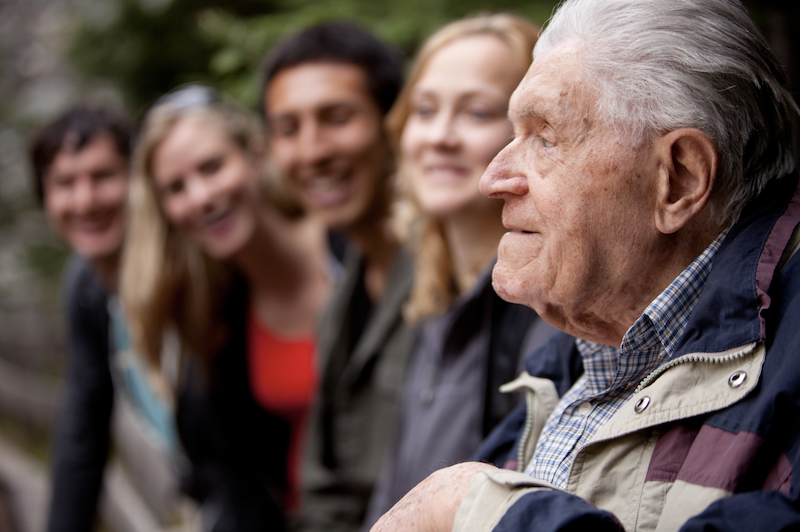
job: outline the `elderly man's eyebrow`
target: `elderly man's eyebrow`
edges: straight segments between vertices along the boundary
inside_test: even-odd
[[[551,106],[543,105],[540,103],[532,103],[520,108],[510,110],[509,115],[509,119],[520,121],[528,119],[547,120],[552,113]]]

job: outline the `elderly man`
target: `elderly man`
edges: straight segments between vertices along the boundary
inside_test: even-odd
[[[518,473],[473,461],[434,473],[385,515],[373,530],[664,530],[783,530],[800,525],[800,477],[792,474],[800,459],[800,261],[794,254],[800,240],[800,192],[792,155],[791,119],[798,114],[777,61],[742,6],[734,0],[566,0],[536,45],[534,63],[512,98],[509,111],[516,137],[491,164],[480,183],[484,194],[505,200],[504,222],[509,231],[501,243],[493,284],[505,299],[530,305],[549,322],[579,338],[571,346],[558,337],[543,349],[579,349],[586,372],[557,403],[548,382],[523,375],[513,387],[529,387],[529,421],[517,439]]]

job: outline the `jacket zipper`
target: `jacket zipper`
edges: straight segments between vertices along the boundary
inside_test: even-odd
[[[669,369],[680,364],[689,362],[712,363],[723,363],[732,361],[741,358],[755,350],[755,344],[738,352],[723,356],[717,357],[699,354],[686,354],[658,367],[645,377],[636,388],[633,395],[637,394],[650,385],[665,372]]]
[[[522,434],[519,443],[517,450],[517,472],[524,472],[525,466],[527,465],[525,459],[525,453],[533,426],[534,418],[534,401],[533,392],[527,391],[525,395],[526,399],[526,416]]]
[[[650,385],[667,370],[682,363],[695,362],[716,364],[728,362],[742,358],[755,350],[757,344],[754,344],[738,352],[722,356],[714,356],[699,354],[687,354],[670,361],[655,369],[642,380],[634,391],[634,396]],[[534,423],[534,401],[533,392],[526,391],[526,416],[517,451],[517,472],[523,472],[527,464],[525,453]]]

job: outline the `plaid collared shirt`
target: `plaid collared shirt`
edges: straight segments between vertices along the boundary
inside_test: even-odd
[[[632,395],[637,384],[648,374],[674,355],[677,342],[685,330],[693,307],[701,293],[719,247],[727,232],[721,235],[658,296],[626,333],[619,348],[578,339],[576,343],[583,360],[584,373],[563,397],[546,423],[538,442],[532,459],[525,469],[526,473],[562,488],[566,487],[570,469],[577,453],[590,439]]]

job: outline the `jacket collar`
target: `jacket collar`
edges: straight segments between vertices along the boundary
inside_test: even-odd
[[[800,219],[800,189],[798,185],[798,173],[796,169],[792,174],[769,182],[761,194],[747,205],[736,224],[731,228],[716,257],[704,289],[694,308],[684,335],[679,342],[676,356],[694,352],[721,352],[743,345],[766,340],[765,316],[771,302],[769,288],[784,249]]]

